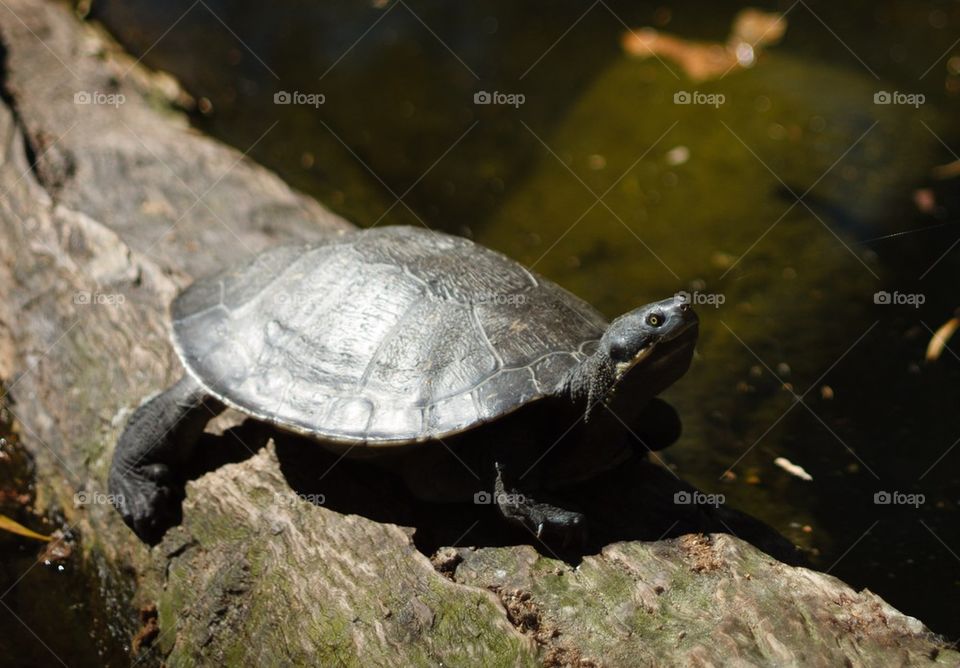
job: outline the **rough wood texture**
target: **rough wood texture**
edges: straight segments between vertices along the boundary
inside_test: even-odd
[[[170,383],[180,372],[167,339],[166,304],[191,279],[280,240],[318,238],[348,225],[232,150],[196,134],[168,104],[170,81],[148,74],[61,5],[39,0],[8,0],[0,10],[4,100],[0,108],[0,372],[9,385],[25,442],[37,458],[41,502],[62,509],[80,537],[79,557],[98,575],[115,606],[106,612],[117,629],[133,635],[138,605],[158,603],[160,636],[142,653],[146,664],[327,665],[869,665],[955,663],[960,659],[914,619],[901,614],[867,591],[857,593],[834,578],[782,563],[768,555],[796,560],[789,547],[768,529],[734,511],[672,505],[672,493],[688,488],[664,469],[640,460],[583,490],[584,503],[601,517],[602,542],[584,556],[559,560],[522,544],[531,538],[492,539],[466,509],[424,510],[360,465],[336,465],[321,489],[316,471],[333,464],[297,440],[243,425],[207,440],[221,460],[201,466],[188,488],[183,521],[153,550],[141,545],[106,502],[74,507],[74,492],[103,493],[113,445],[126,418],[142,397]],[[74,104],[76,93],[123,94],[123,104]],[[484,547],[420,551],[457,543]]]

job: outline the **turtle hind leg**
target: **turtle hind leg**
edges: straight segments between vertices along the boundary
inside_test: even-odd
[[[129,420],[116,446],[108,479],[108,486],[113,503],[129,527],[146,543],[157,543],[167,528],[177,521],[184,485],[178,471],[189,457],[207,422],[226,408],[212,397],[192,378],[186,374],[178,382],[164,392],[138,407]]]
[[[506,488],[503,478],[503,468],[500,463],[495,463],[496,473],[494,488],[494,502],[500,513],[508,522],[526,528],[539,539],[545,541],[558,540],[563,547],[573,544],[584,545],[587,539],[587,529],[586,516],[582,513],[540,501],[521,491]]]

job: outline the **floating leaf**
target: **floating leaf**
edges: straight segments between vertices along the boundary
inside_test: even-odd
[[[789,460],[783,457],[778,457],[774,460],[774,464],[791,474],[805,481],[812,481],[813,479],[811,475],[802,467],[789,461]]]
[[[1,514],[0,515],[0,530],[6,531],[12,533],[26,537],[47,542],[51,541],[51,537],[37,533],[27,528],[15,521]]]
[[[946,347],[947,342],[953,335],[960,326],[960,319],[956,318],[952,318],[939,328],[933,335],[928,345],[925,357],[927,361],[934,361],[938,359]]]

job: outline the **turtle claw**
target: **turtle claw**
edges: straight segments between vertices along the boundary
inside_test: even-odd
[[[528,529],[541,542],[557,542],[564,547],[574,544],[584,545],[587,537],[587,525],[585,515],[545,503],[527,500],[520,504],[506,504],[498,502],[501,513],[510,522]]]
[[[145,542],[153,544],[159,541],[163,534],[176,520],[179,503],[169,468],[165,464],[153,463],[148,465],[135,467],[113,478],[110,482],[110,491],[113,504],[126,524]]]
[[[525,528],[541,541],[557,539],[564,548],[574,542],[581,545],[585,544],[587,536],[587,527],[586,516],[579,512],[570,510],[534,499],[527,495],[516,491],[507,491],[502,478],[503,467],[496,463],[495,502],[501,514],[508,522]]]

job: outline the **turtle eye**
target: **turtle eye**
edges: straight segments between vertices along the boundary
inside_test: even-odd
[[[665,321],[664,316],[660,313],[649,313],[646,318],[646,322],[649,326],[657,328],[663,325]]]

